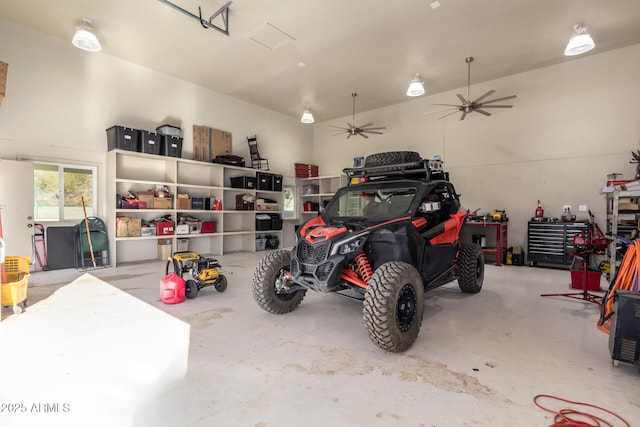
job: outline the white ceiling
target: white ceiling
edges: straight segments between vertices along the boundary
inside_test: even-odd
[[[440,7],[433,9],[430,5],[434,0],[234,0],[229,11],[229,37],[213,29],[204,29],[199,22],[158,0],[0,0],[0,18],[27,26],[70,42],[76,25],[85,17],[92,19],[92,26],[103,46],[102,52],[297,118],[309,104],[318,122],[352,114],[352,92],[358,92],[357,111],[365,111],[407,101],[406,89],[414,73],[420,73],[429,95],[466,86],[467,78],[466,56],[474,56],[471,75],[472,84],[575,59],[563,56],[563,51],[576,23],[586,24],[597,45],[587,56],[640,42],[640,0],[439,0]],[[174,4],[197,14],[199,5],[206,20],[224,4],[226,0],[173,0]],[[292,37],[279,44],[260,32],[275,27]],[[276,45],[270,50],[252,39],[265,38]],[[217,18],[214,23],[223,28],[223,19]]]

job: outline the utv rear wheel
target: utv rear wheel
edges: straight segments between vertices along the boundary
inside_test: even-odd
[[[480,291],[483,285],[484,273],[484,255],[480,246],[476,244],[463,244],[460,250],[458,262],[458,283],[461,290],[468,293],[476,293]]]
[[[372,341],[383,349],[394,352],[402,352],[410,348],[418,336],[422,321],[424,309],[424,290],[422,280],[417,270],[409,264],[401,262],[388,262],[377,268],[369,281],[364,301],[363,314],[365,328]]]
[[[292,311],[296,309],[304,298],[306,291],[300,290],[289,292],[278,292],[276,285],[277,281],[283,280],[290,271],[291,255],[290,251],[286,250],[278,250],[271,252],[261,259],[255,269],[252,281],[252,289],[254,298],[260,307],[271,313],[278,314],[284,314]]]

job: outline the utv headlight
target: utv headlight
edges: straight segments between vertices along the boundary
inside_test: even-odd
[[[332,250],[330,255],[341,254],[339,255],[344,255],[358,251],[364,243],[366,239],[367,235],[359,235],[351,238],[347,240],[340,242],[334,246]]]

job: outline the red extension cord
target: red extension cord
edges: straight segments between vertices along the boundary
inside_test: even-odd
[[[546,398],[567,403],[574,405],[578,405],[593,408],[613,416],[623,422],[626,427],[631,427],[627,421],[615,413],[599,406],[581,402],[576,402],[550,395],[540,394],[534,397],[534,404],[545,411],[555,415],[554,422],[550,427],[615,427],[614,425],[602,418],[593,414],[572,409],[562,409],[558,411],[552,410],[542,406],[538,401],[539,399]],[[577,417],[584,419],[580,420],[570,417]]]

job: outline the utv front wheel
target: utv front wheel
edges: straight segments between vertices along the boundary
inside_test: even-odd
[[[422,280],[417,270],[409,264],[401,262],[388,262],[377,268],[369,281],[364,301],[363,314],[365,328],[372,341],[383,349],[394,352],[402,352],[410,348],[418,336],[422,321],[424,306],[424,290]]]
[[[484,255],[480,246],[476,244],[463,244],[459,252],[458,267],[458,283],[461,290],[468,293],[476,293],[480,291],[483,285],[484,273]]]
[[[252,281],[252,289],[254,298],[260,307],[269,312],[276,314],[284,314],[292,311],[296,309],[304,298],[306,290],[299,290],[286,292],[282,291],[278,291],[277,282],[284,279],[290,270],[291,254],[289,250],[277,250],[271,252],[261,259],[255,269]]]

